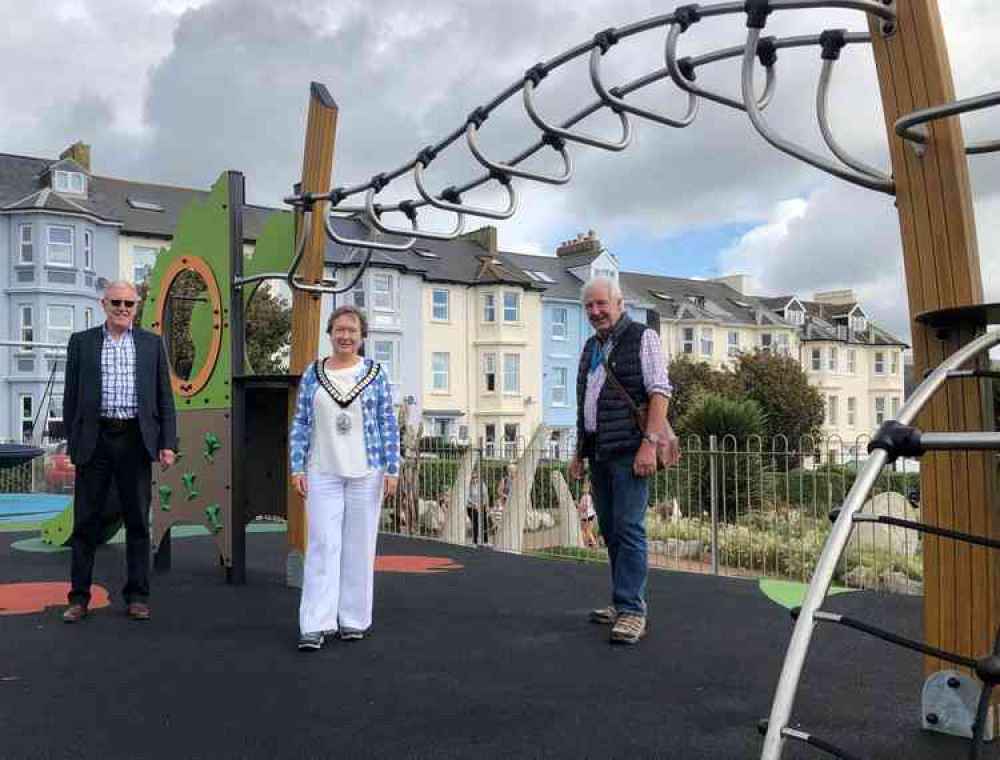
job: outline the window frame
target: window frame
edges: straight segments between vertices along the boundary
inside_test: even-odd
[[[553,367],[552,396],[552,407],[566,407],[568,404],[568,383],[569,375],[568,368],[564,367]],[[560,401],[557,391],[561,389],[562,394]],[[558,382],[561,374],[562,383]]]
[[[496,302],[495,293],[485,293],[483,296],[482,322],[492,324],[496,323]]]
[[[882,376],[886,374],[885,351],[874,351],[873,370],[874,374]]]
[[[837,347],[833,346],[828,347],[827,366],[827,370],[832,373],[838,372],[839,362],[839,353]]]
[[[75,330],[75,309],[72,305],[64,304],[47,304],[45,307],[45,336],[46,342],[54,344],[63,342],[52,335],[53,330],[66,333],[66,338],[64,342],[68,345],[69,337]],[[55,309],[69,314],[69,323],[68,327],[58,326],[53,328],[53,323],[51,317]]]
[[[27,442],[29,439],[31,428],[34,422],[35,406],[35,399],[34,394],[28,393],[18,393],[18,412],[21,436],[22,442]],[[25,406],[25,401],[27,401],[27,409]]]
[[[820,348],[811,348],[811,354],[810,367],[813,372],[818,372],[822,371],[822,352]]]
[[[877,428],[885,422],[887,410],[886,407],[886,396],[874,396],[873,415],[874,423]]]
[[[432,288],[431,311],[431,315],[432,321],[441,322],[446,322],[450,321],[450,291],[446,288],[436,288]],[[442,304],[438,302],[438,295],[444,295],[444,300]],[[443,316],[437,312],[440,306],[443,306]]]
[[[18,258],[17,263],[23,265],[31,265],[35,264],[33,233],[33,225],[30,223],[20,223],[18,226],[19,231],[18,236]],[[25,233],[27,233],[27,239],[25,239]]]
[[[695,331],[694,327],[682,327],[682,344],[681,353],[691,355],[695,355]]]
[[[85,229],[83,235],[83,267],[86,271],[95,272],[94,253],[94,236],[93,231],[89,229]]]
[[[26,303],[18,304],[18,333],[22,342],[30,343],[34,342],[35,327],[34,322],[34,304]],[[28,316],[27,325],[25,322],[25,312]]]
[[[856,375],[856,359],[857,353],[856,349],[847,349],[847,373],[850,375]]]
[[[847,425],[853,428],[856,424],[857,398],[853,396],[849,396],[847,399]]]
[[[503,353],[502,365],[501,390],[503,395],[513,396],[520,395],[520,353],[512,352]],[[514,385],[513,389],[508,388],[508,378],[510,373],[508,361],[513,360]]]
[[[739,330],[727,330],[727,357],[733,357],[737,356],[741,349],[741,334]]]
[[[499,393],[497,352],[485,352],[483,355],[482,374],[483,384],[483,393],[493,395]],[[490,388],[490,379],[492,376],[492,388]],[[490,368],[492,364],[492,371]]]
[[[712,327],[706,326],[702,326],[700,333],[699,346],[700,356],[706,356],[710,357],[714,355],[714,331]]]
[[[371,296],[371,312],[392,313],[396,312],[398,302],[397,298],[398,294],[397,278],[395,274],[391,272],[372,272],[370,284]],[[380,278],[384,278],[389,284],[388,291],[380,291],[377,286]],[[389,306],[378,305],[379,297],[388,294]]]
[[[503,322],[508,323],[520,323],[520,293],[513,291],[503,291]],[[508,312],[510,308],[508,305],[508,297],[513,297],[514,301],[513,312],[514,310],[514,318],[508,318]]]
[[[75,228],[70,225],[64,225],[55,224],[46,226],[45,264],[50,267],[71,268],[75,268]],[[69,231],[69,242],[53,242],[52,237],[52,233],[57,230],[62,231]],[[54,248],[68,250],[68,261],[60,261],[54,255]]]
[[[390,383],[394,385],[399,382],[397,362],[398,354],[397,348],[398,344],[395,340],[381,338],[379,339],[372,339],[372,359],[381,365],[385,370]],[[379,348],[380,344],[389,347],[389,357],[388,361],[384,361],[379,358]]]
[[[431,371],[432,369],[432,379],[431,386],[432,392],[439,393],[450,393],[450,352],[432,352]],[[437,367],[437,361],[443,356],[445,365],[443,371]],[[439,377],[443,377],[444,381],[443,388],[438,383]]]
[[[551,339],[559,341],[564,341],[568,339],[568,309],[565,307],[553,307],[552,316],[552,320]],[[557,328],[561,328],[561,335],[557,329]]]

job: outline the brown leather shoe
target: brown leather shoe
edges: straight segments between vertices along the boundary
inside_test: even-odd
[[[133,602],[128,604],[126,612],[129,619],[133,620],[142,621],[149,620],[150,616],[150,612],[149,605],[141,602]]]
[[[88,614],[88,609],[85,604],[77,603],[71,603],[63,613],[63,623],[75,623],[84,619]]]

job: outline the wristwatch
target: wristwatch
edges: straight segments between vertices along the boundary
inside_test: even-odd
[[[655,445],[659,445],[665,442],[664,436],[654,433],[644,433],[642,436],[643,440],[647,441]]]

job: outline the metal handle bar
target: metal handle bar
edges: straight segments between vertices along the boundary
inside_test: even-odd
[[[846,165],[863,174],[873,177],[888,186],[893,185],[891,176],[855,158],[842,148],[833,135],[829,120],[829,92],[833,69],[836,60],[824,60],[820,75],[816,100],[817,117],[823,138],[832,153]]]
[[[745,105],[741,102],[719,93],[697,86],[683,74],[677,60],[676,51],[678,38],[684,31],[680,25],[673,24],[667,36],[664,52],[666,67],[672,79],[677,86],[691,94],[703,97],[714,102],[739,110],[746,110]],[[772,100],[776,83],[774,66],[765,67],[766,79],[764,91],[756,100],[757,106],[762,109],[766,108]],[[751,60],[756,53],[756,41],[749,53]],[[745,48],[742,52],[746,54]]]
[[[764,139],[778,149],[815,167],[847,181],[867,188],[890,194],[894,194],[894,184],[851,169],[846,169],[807,149],[790,142],[773,131],[766,122],[754,98],[753,70],[755,53],[761,30],[756,28],[749,28],[742,68],[742,88],[745,110],[753,126]]]
[[[926,144],[930,137],[924,125],[938,119],[972,112],[1000,104],[1000,91],[983,95],[955,101],[950,103],[919,110],[901,117],[895,122],[894,131],[899,136],[914,143]],[[1000,139],[967,144],[965,150],[967,154],[979,154],[1000,151]]]
[[[494,219],[508,219],[515,213],[518,203],[517,195],[512,182],[508,181],[500,183],[506,188],[508,196],[508,205],[506,209],[500,211],[483,207],[474,206],[458,202],[454,202],[435,197],[429,193],[425,187],[423,178],[424,166],[422,162],[418,160],[414,167],[414,180],[419,193],[428,204],[440,209],[462,213]]]
[[[497,172],[549,184],[561,185],[569,182],[573,173],[573,167],[570,155],[564,144],[556,144],[552,147],[561,155],[563,162],[563,172],[558,175],[544,174],[516,168],[513,161],[509,163],[500,163],[491,161],[484,153],[479,145],[478,136],[479,129],[474,122],[470,121],[466,127],[466,135],[469,148],[476,160],[492,172]]]
[[[529,117],[543,133],[556,135],[568,140],[604,150],[615,151],[624,150],[631,142],[631,127],[627,114],[623,111],[617,112],[622,128],[622,136],[618,142],[612,142],[583,133],[553,125],[544,120],[535,108],[533,95],[535,85],[531,80],[526,78],[523,85],[523,100],[525,109]]]
[[[366,192],[364,212],[367,218],[376,229],[386,234],[397,235],[409,235],[420,239],[441,240],[445,241],[454,239],[463,232],[465,224],[465,217],[463,213],[457,214],[456,225],[451,233],[441,233],[420,229],[417,220],[417,211],[412,206],[412,214],[410,218],[412,229],[408,230],[400,228],[395,228],[383,223],[380,218],[381,211],[375,208],[374,199],[376,193],[373,187]],[[397,206],[394,210],[401,210]]]
[[[332,217],[326,213],[324,222],[327,235],[332,241],[346,247],[369,248],[367,249],[395,252],[401,252],[409,250],[415,242],[416,238],[412,236],[404,242],[399,244],[388,243],[371,240],[354,239],[340,236],[332,226]]]
[[[887,451],[877,448],[861,467],[857,477],[832,528],[816,566],[789,644],[770,713],[762,760],[780,760],[785,738],[782,732],[787,727],[815,623],[815,615],[826,597],[843,550],[851,534],[855,514],[862,508],[887,459]],[[992,331],[974,339],[947,358],[917,387],[898,413],[897,421],[905,425],[910,424],[948,377],[949,373],[971,359],[1000,343],[1000,331]]]
[[[691,124],[697,116],[699,108],[699,100],[695,94],[688,92],[688,106],[684,115],[678,118],[670,117],[648,109],[628,104],[621,98],[609,91],[604,85],[601,79],[600,67],[604,52],[600,47],[596,47],[591,51],[590,62],[590,76],[593,88],[605,104],[614,110],[627,112],[667,126],[682,128]]]

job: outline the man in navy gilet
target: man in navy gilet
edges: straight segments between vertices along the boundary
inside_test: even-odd
[[[589,613],[591,622],[611,625],[610,642],[635,645],[647,631],[647,608],[645,594],[648,568],[645,523],[650,477],[657,472],[657,446],[667,444],[675,461],[678,443],[665,417],[672,390],[658,332],[625,315],[623,297],[615,279],[595,276],[584,285],[581,297],[594,332],[583,348],[577,379],[577,449],[570,468],[574,478],[583,477],[583,461],[588,460],[595,510],[608,553],[612,579],[612,603]],[[645,429],[640,429],[634,409],[644,404],[649,405]],[[609,381],[607,370],[615,376]]]

